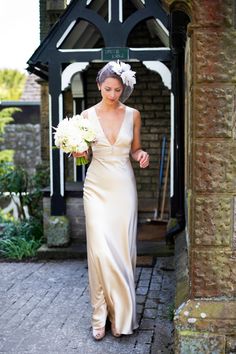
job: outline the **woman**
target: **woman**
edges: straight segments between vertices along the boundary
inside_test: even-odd
[[[89,279],[91,300],[93,311],[92,320],[93,336],[97,341],[105,337],[105,325],[108,316],[111,323],[112,334],[117,338],[122,334],[131,334],[137,328],[134,273],[136,262],[137,203],[137,197],[135,180],[129,157],[131,155],[134,160],[138,161],[141,168],[146,168],[149,164],[149,155],[141,149],[140,136],[141,119],[138,111],[122,104],[132,92],[135,81],[135,73],[130,69],[130,65],[118,62],[110,62],[98,72],[97,83],[102,98],[100,102],[82,113],[83,116],[91,121],[96,132],[97,139],[92,148],[93,157],[87,172],[84,187],[84,204],[86,220],[87,246]],[[74,158],[82,155],[74,152]]]

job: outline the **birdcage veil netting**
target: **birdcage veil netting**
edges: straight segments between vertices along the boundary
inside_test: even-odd
[[[123,85],[123,89],[122,93],[120,97],[120,101],[123,103],[129,98],[132,93],[134,88],[134,84],[136,83],[135,75],[134,71],[130,70],[130,65],[122,62],[116,61],[118,62],[110,62],[108,63],[98,72],[96,81],[98,82],[96,83],[102,84],[106,79],[111,77],[114,78],[118,79],[122,84]]]

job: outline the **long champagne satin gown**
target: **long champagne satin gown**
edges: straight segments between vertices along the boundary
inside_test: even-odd
[[[93,310],[92,323],[93,328],[100,328],[105,325],[107,317],[114,324],[117,331],[123,334],[130,334],[138,327],[136,317],[136,307],[134,275],[136,263],[137,206],[137,195],[135,178],[129,157],[133,134],[133,108],[126,107],[124,117],[115,143],[111,144],[105,135],[94,107],[88,109],[88,118],[92,123],[97,135],[97,140],[92,147],[93,157],[87,172],[84,187],[84,203],[86,222],[88,268],[91,302]]]

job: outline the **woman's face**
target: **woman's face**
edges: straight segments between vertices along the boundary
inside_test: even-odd
[[[121,82],[118,79],[114,78],[107,78],[100,84],[98,84],[98,88],[100,89],[102,98],[109,104],[113,104],[115,102],[119,101],[120,96],[121,96],[123,90],[123,86]]]

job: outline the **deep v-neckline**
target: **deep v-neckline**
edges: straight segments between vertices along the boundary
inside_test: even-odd
[[[125,107],[125,110],[124,115],[122,119],[122,121],[119,128],[116,138],[112,144],[106,135],[101,123],[97,114],[95,107],[94,106],[94,111],[96,119],[98,123],[100,129],[107,142],[108,142],[110,146],[114,146],[117,142],[118,140],[122,129],[125,121],[127,111],[127,107]]]

